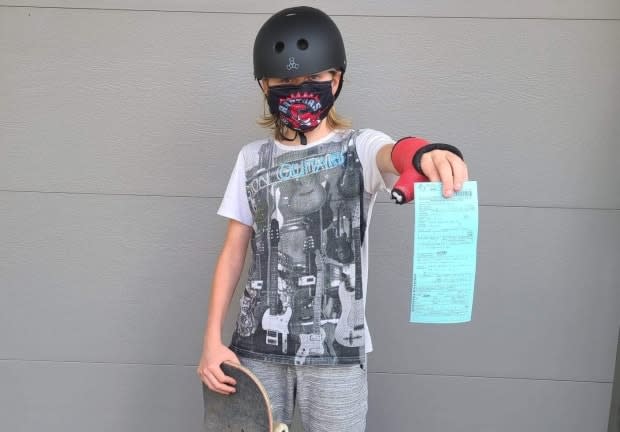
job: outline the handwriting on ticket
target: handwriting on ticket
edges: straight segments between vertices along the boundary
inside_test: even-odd
[[[442,196],[441,182],[415,183],[413,278],[410,315],[410,323],[461,323],[471,321],[474,294],[478,229],[478,198],[476,181],[465,182],[462,190],[447,199]]]

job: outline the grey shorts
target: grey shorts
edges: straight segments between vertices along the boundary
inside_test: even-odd
[[[244,358],[240,358],[241,363],[253,371],[265,386],[271,400],[274,416],[276,421],[285,423],[290,426],[296,404],[298,405],[303,426],[305,432],[364,432],[365,428],[368,403],[367,364],[362,367],[358,365],[324,366],[301,366],[276,364]]]

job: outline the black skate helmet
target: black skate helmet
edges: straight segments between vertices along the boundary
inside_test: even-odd
[[[253,53],[254,65],[254,75],[257,80],[269,77],[288,78],[316,73],[330,69],[341,70],[343,76],[346,68],[346,58],[344,45],[342,37],[336,25],[328,15],[317,9],[305,6],[284,9],[271,16],[260,29],[255,40]],[[340,85],[334,97],[338,97],[344,79],[341,76]]]

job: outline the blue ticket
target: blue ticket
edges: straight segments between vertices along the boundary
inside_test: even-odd
[[[474,293],[478,228],[478,198],[476,181],[465,182],[462,189],[449,198],[443,198],[441,182],[415,183],[415,207],[414,232],[413,276],[410,323],[461,323],[471,321]]]

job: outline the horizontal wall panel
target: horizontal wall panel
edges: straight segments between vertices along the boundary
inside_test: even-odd
[[[168,432],[176,430],[200,431],[203,413],[202,388],[194,367],[34,362],[16,362],[0,361],[0,404],[2,408],[0,419],[0,430],[18,432],[44,431],[53,432],[80,431],[99,432],[115,431],[120,432]]]
[[[230,27],[217,16],[140,14],[110,11],[86,11],[3,9],[0,15],[0,86],[3,102],[0,106],[0,137],[3,156],[0,163],[0,184],[3,189],[214,196],[221,196],[239,148],[260,132],[258,126],[249,134],[261,108],[258,87],[252,80],[249,65],[251,50],[247,44],[239,44],[242,32],[235,32],[233,37],[214,43],[214,36],[225,34]]]
[[[369,376],[369,396],[368,431],[392,430],[397,431],[441,432],[446,431],[473,432],[520,432],[524,431],[539,432],[607,432],[607,415],[611,390],[611,384],[548,381],[544,380],[514,380],[392,374],[371,374]]]
[[[0,425],[1,429],[19,432],[42,430],[53,432],[86,430],[91,431],[143,431],[200,430],[202,418],[202,397],[200,383],[192,367],[32,362],[0,362],[0,401],[4,407]],[[369,399],[368,430],[418,430],[428,432],[455,430],[466,432],[517,432],[525,430],[536,432],[558,431],[575,432],[605,432],[607,423],[606,415],[611,389],[611,384],[451,377],[381,374],[370,373],[369,378]]]
[[[43,429],[53,432],[67,430],[165,431],[182,429],[199,430],[202,414],[202,399],[199,382],[192,367],[32,362],[0,362],[0,378],[3,383],[0,394],[4,414],[0,422],[3,429],[18,432]],[[368,431],[387,427],[392,430],[402,430],[412,424],[420,431],[456,430],[474,432],[503,430],[507,432],[523,430],[540,431],[603,431],[606,424],[605,409],[611,391],[610,384],[450,377],[380,374],[370,373],[369,378],[370,405],[368,419]]]
[[[254,122],[262,110],[260,93],[251,73],[252,41],[265,16],[249,14],[168,14],[89,10],[3,8],[0,13],[0,92],[0,139],[3,155],[0,159],[0,189],[208,196],[221,197],[238,150],[244,143],[265,135]],[[472,177],[480,181],[480,200],[485,204],[607,208],[620,208],[620,180],[614,162],[620,158],[616,139],[620,134],[620,87],[620,21],[571,21],[386,18],[360,17],[335,17],[346,38],[349,63],[344,90],[339,101],[340,112],[354,119],[354,126],[381,129],[396,137],[413,134],[458,145],[466,155]]]
[[[0,303],[0,358],[85,361],[197,364],[200,354],[209,293],[213,269],[226,227],[225,219],[214,214],[219,200],[208,199],[20,193],[0,193],[0,289],[2,296]]]
[[[171,364],[196,364],[199,358],[212,272],[226,222],[215,214],[214,200],[171,198],[52,194],[3,194],[0,216],[0,226],[6,227],[1,243],[0,272],[3,276],[3,300],[0,305],[0,358]],[[375,346],[371,371],[382,371],[611,381],[620,308],[617,260],[619,252],[618,212],[481,207],[477,281],[473,321],[468,324],[444,326],[408,324],[411,272],[411,209],[378,203],[371,227],[371,258],[368,315]],[[227,320],[224,342],[228,342],[238,308],[239,288]],[[395,353],[407,354],[411,360],[403,363]],[[385,279],[393,284],[379,292],[375,287],[386,286]]]
[[[0,428],[16,432],[43,430],[53,432],[86,430],[94,432],[111,430],[165,432],[173,430],[200,430],[203,410],[201,388],[193,367],[0,361],[0,401],[4,407]],[[582,383],[539,380],[515,380],[369,373],[369,399],[368,430],[417,430],[427,432],[454,430],[466,432],[515,432],[526,430],[537,432],[557,431],[576,432],[605,432],[611,385],[607,383]]]
[[[361,2],[350,0],[335,2],[324,0],[315,0],[304,3],[322,9],[332,15],[412,16],[442,17],[446,16],[524,18],[561,18],[620,19],[620,5],[613,0],[598,0],[587,2],[577,0],[551,1],[523,0],[519,2],[498,2],[491,0],[474,0],[466,2],[455,0],[415,1],[399,0],[387,2],[371,0]],[[95,8],[112,9],[147,10],[256,14],[271,14],[283,8],[291,6],[291,2],[280,0],[258,3],[242,0],[219,0],[206,2],[198,0],[16,0],[2,4],[42,7]]]
[[[142,431],[199,430],[202,418],[202,396],[200,384],[193,367],[34,362],[0,362],[0,379],[3,383],[0,394],[4,414],[0,420],[1,429],[18,432],[40,430],[53,432],[69,430],[110,431]],[[488,432],[500,430],[506,432],[529,431],[605,432],[611,385],[607,383],[582,383],[540,380],[515,380],[369,373],[368,430],[411,430],[434,432],[453,430],[472,432]]]
[[[607,211],[482,207],[480,211],[476,282],[472,321],[468,323],[447,325],[408,323],[411,297],[412,243],[404,239],[412,239],[412,209],[397,212],[382,203],[373,217],[370,234],[370,255],[374,258],[369,269],[368,319],[375,350],[370,371],[405,372],[476,376],[546,378],[612,382],[618,329],[620,322],[620,269],[618,265],[620,254],[620,211]]]
[[[609,208],[620,209],[620,178],[615,162],[620,159],[620,147],[615,144],[620,130],[620,98],[620,84],[616,72],[620,70],[620,25],[615,22],[594,25],[584,22],[492,21],[478,22],[446,19],[427,27],[426,22],[408,19],[367,19],[363,22],[374,28],[381,28],[380,32],[366,32],[365,37],[350,37],[352,55],[348,86],[343,92],[343,113],[352,113],[357,126],[368,126],[387,131],[394,137],[418,135],[433,141],[455,144],[462,149],[470,169],[470,177],[479,181],[481,203],[485,204]]]

